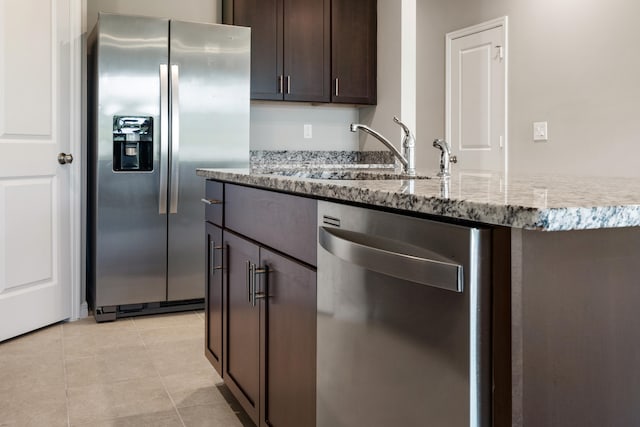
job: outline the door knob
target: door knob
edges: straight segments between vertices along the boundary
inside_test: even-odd
[[[59,153],[58,158],[58,162],[62,165],[66,164],[70,164],[73,162],[73,158],[72,154]]]

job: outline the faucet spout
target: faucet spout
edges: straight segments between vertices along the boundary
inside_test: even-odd
[[[415,165],[415,137],[408,127],[396,117],[392,118],[396,124],[400,125],[404,133],[402,141],[402,153],[388,140],[378,132],[365,125],[359,124],[351,124],[350,127],[351,132],[356,132],[360,130],[374,137],[384,144],[393,154],[403,166],[403,172],[410,177],[416,176]]]
[[[450,177],[450,163],[452,162],[451,153],[451,149],[450,144],[446,141],[442,139],[435,139],[433,142],[433,146],[441,151],[440,162],[440,171],[437,176],[444,177]]]
[[[409,167],[409,162],[397,148],[388,140],[382,135],[378,132],[365,125],[361,124],[351,124],[350,127],[351,132],[356,132],[360,130],[372,136],[377,139],[387,147],[400,162],[403,166],[405,170]]]

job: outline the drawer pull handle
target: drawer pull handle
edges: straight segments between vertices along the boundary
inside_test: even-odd
[[[202,202],[205,204],[210,205],[216,205],[224,203],[221,200],[211,199],[202,198],[201,201]]]

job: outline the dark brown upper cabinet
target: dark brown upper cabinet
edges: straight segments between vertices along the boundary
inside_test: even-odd
[[[251,99],[276,100],[318,102],[331,102],[330,67],[331,54],[330,31],[330,16],[331,0],[224,0],[223,5],[224,23],[252,27],[251,79]]]
[[[252,31],[251,38],[251,98],[263,100],[282,100],[284,88],[283,65],[283,0],[223,0],[223,21],[228,24],[251,27]]]
[[[376,104],[377,10],[376,0],[223,0],[224,23],[252,27],[251,78],[251,98],[259,100],[274,100],[363,104]]]
[[[376,104],[377,68],[377,7],[376,0],[332,0],[331,19],[332,63],[332,102],[339,103],[362,104]]]

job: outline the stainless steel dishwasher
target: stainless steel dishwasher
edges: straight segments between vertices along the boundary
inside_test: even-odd
[[[437,427],[488,426],[490,421],[490,262],[489,258],[490,238],[488,230],[467,227],[321,201],[318,205],[319,219],[317,326],[317,427]]]

